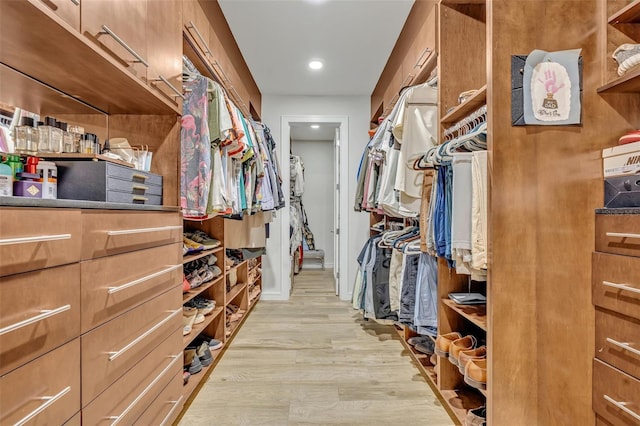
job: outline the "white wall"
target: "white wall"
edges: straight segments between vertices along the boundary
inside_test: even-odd
[[[293,154],[301,157],[305,168],[305,181],[302,202],[306,211],[310,229],[314,236],[316,249],[324,249],[325,257],[325,267],[332,268],[334,264],[334,243],[333,239],[334,217],[334,148],[334,141],[315,141],[293,140],[291,146]],[[304,267],[321,264],[317,259],[303,262]]]
[[[349,135],[348,158],[341,159],[348,164],[348,180],[341,185],[348,190],[347,196],[349,213],[344,223],[341,233],[347,240],[347,269],[341,272],[348,282],[349,294],[341,294],[341,298],[350,299],[357,268],[357,255],[368,236],[369,220],[365,213],[354,212],[352,207],[357,183],[357,172],[362,152],[368,141],[370,98],[366,96],[288,96],[262,95],[262,120],[269,127],[277,143],[279,158],[287,161],[289,152],[282,152],[283,145],[280,140],[281,130],[281,117],[285,115],[347,115],[349,122]],[[281,241],[281,215],[278,215],[271,224],[270,237],[267,241],[267,254],[263,260],[263,273],[264,299],[287,299],[289,294],[282,294],[281,287],[282,280],[289,280],[289,271],[282,271],[282,263],[279,257],[281,244],[288,244],[288,241]]]

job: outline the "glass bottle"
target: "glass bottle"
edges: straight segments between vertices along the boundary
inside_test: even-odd
[[[52,142],[52,129],[56,129],[56,122],[55,118],[49,117],[45,117],[44,123],[41,125],[39,121],[38,125],[39,133],[39,152],[55,152]]]
[[[56,122],[58,121],[54,119],[54,126],[50,130],[50,142],[49,140],[51,152],[58,153],[63,152],[63,132],[60,127],[60,123]]]
[[[95,146],[97,138],[96,134],[89,133],[85,133],[81,142],[81,152],[88,154],[96,154],[100,153],[95,150]]]
[[[62,152],[67,153],[76,153],[74,140],[72,134],[67,131],[68,127],[66,122],[57,122],[58,126],[62,131]]]
[[[34,121],[32,117],[22,117],[22,125],[15,128],[15,153],[22,154],[32,155],[37,153],[39,138],[38,130],[33,127]]]
[[[68,133],[70,133],[73,139],[74,147],[74,151],[72,152],[89,153],[89,154],[92,152],[86,152],[82,149],[81,144],[84,133],[84,128],[80,126],[76,125],[68,125]]]

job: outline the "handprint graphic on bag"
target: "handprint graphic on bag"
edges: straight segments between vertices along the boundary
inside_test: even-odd
[[[557,109],[558,105],[557,101],[554,97],[554,94],[559,90],[564,87],[564,82],[557,86],[557,79],[555,71],[551,70],[546,70],[544,73],[544,79],[538,78],[537,80],[544,85],[545,89],[547,95],[543,102],[542,107],[548,109]]]

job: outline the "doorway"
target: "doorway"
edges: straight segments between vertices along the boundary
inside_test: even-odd
[[[345,270],[346,238],[341,238],[340,230],[347,216],[347,189],[341,190],[340,181],[345,182],[348,171],[344,169],[346,165],[348,130],[348,118],[344,116],[282,116],[282,137],[283,151],[300,156],[305,164],[305,185],[303,203],[309,219],[309,225],[316,241],[316,249],[322,249],[325,255],[324,260],[326,268],[332,267],[336,295],[349,295],[345,274],[339,273]],[[283,280],[284,294],[290,294],[294,278],[289,244],[281,244],[281,254],[282,271],[289,271],[289,279]],[[283,224],[281,237],[283,241],[290,241],[291,211],[283,208],[282,215]],[[283,157],[283,189],[290,191],[291,170],[288,162]],[[315,267],[317,259],[308,259],[304,266]]]

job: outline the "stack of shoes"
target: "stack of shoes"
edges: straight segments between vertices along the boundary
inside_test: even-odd
[[[486,426],[486,406],[482,406],[477,408],[469,410],[465,419],[464,426]]]
[[[192,308],[196,309],[198,314],[202,315],[203,317],[212,313],[215,308],[216,304],[215,300],[211,300],[200,296],[196,296],[196,297],[186,303],[184,307]]]
[[[187,237],[188,236],[183,235],[183,256],[185,255],[197,253],[201,251],[205,248],[202,244],[196,242]]]
[[[467,336],[457,339],[451,342],[450,346],[448,360],[449,358],[450,363],[458,367],[459,367],[458,357],[461,351],[469,351],[475,349],[477,345],[477,339],[472,335],[467,335]]]
[[[407,342],[416,349],[416,351],[420,352],[427,355],[431,355],[434,354],[434,347],[435,345],[433,340],[431,337],[424,335],[418,335],[420,336],[415,336],[408,339]]]
[[[465,367],[464,380],[467,384],[475,388],[482,390],[486,390],[487,372],[486,373],[487,366],[487,358],[481,358],[475,359],[471,358],[467,363]]]
[[[185,265],[184,270],[191,289],[195,288],[216,278],[222,274],[221,269],[216,265],[217,259],[215,255],[212,254],[205,257],[190,262]]]
[[[224,345],[223,342],[214,338],[211,338],[205,335],[201,335],[193,342],[197,344],[201,344],[205,341],[208,345],[210,351],[213,351],[221,349]]]
[[[241,250],[231,249],[227,249],[226,251],[226,255],[233,263],[232,267],[233,266],[237,265],[243,261],[243,257],[242,252]]]
[[[472,349],[459,352],[458,361],[458,368],[461,374],[465,374],[465,368],[468,363],[471,359],[481,359],[487,357],[487,349],[485,345]]]
[[[191,288],[190,282],[187,279],[185,274],[183,272],[183,293],[187,293]]]
[[[443,335],[438,335],[436,339],[435,349],[434,350],[436,354],[440,357],[447,358],[449,355],[450,346],[453,341],[462,338],[461,334],[457,332],[448,333]]]
[[[250,269],[252,269],[256,267],[258,263],[258,258],[251,258],[250,260],[249,258],[247,262],[249,270]]]
[[[618,64],[617,72],[619,76],[622,76],[630,70],[636,67],[640,64],[640,44],[632,44],[629,43],[620,45],[613,53],[612,57]]]
[[[195,230],[193,231],[188,231],[184,232],[184,236],[189,239],[193,241],[202,245],[205,250],[215,249],[221,245],[220,241],[216,239],[211,237],[203,231],[199,230]]]
[[[249,297],[251,302],[261,295],[261,290],[260,286],[256,285],[254,285],[249,291]]]
[[[184,355],[183,364],[183,371],[189,373],[189,375],[193,375],[198,373],[202,370],[203,366],[197,354],[195,349],[191,348],[184,349],[183,357]],[[183,379],[184,381],[184,374]]]
[[[191,333],[194,324],[197,316],[197,309],[195,308],[183,306],[183,336]],[[204,321],[204,316],[203,319]]]

